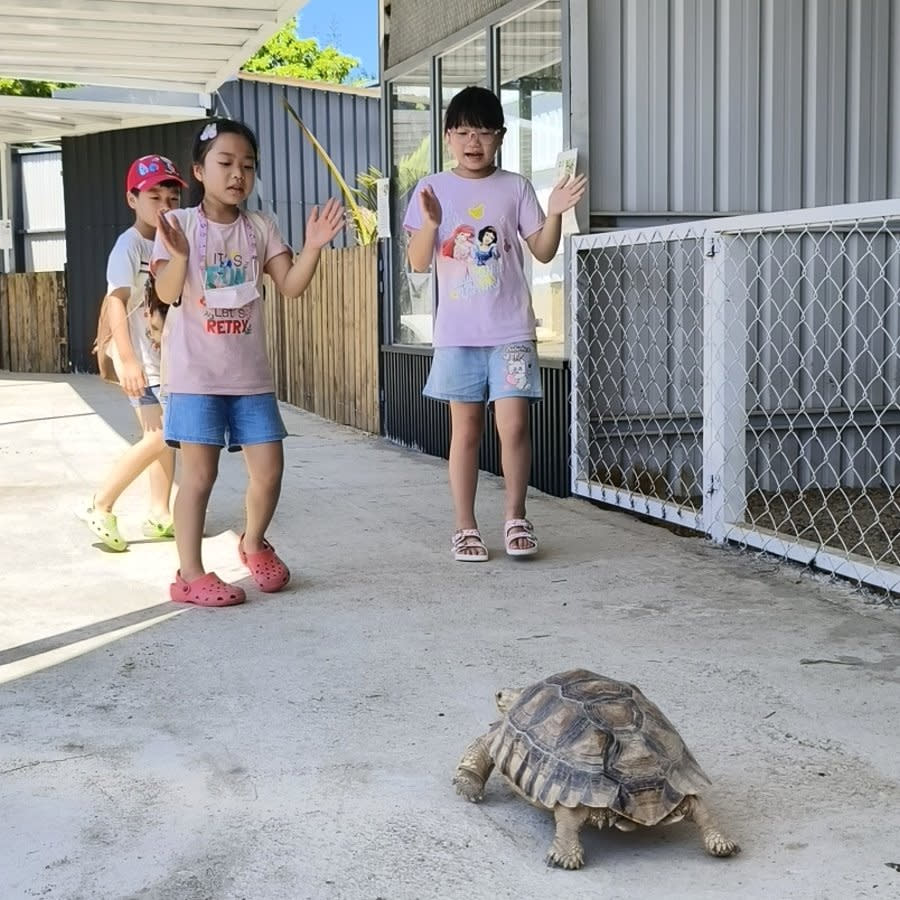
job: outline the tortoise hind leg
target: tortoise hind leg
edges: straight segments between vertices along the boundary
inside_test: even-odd
[[[459,762],[453,781],[458,794],[473,802],[477,802],[483,799],[484,786],[494,766],[488,750],[487,735],[482,735],[474,740],[467,748]]]
[[[556,824],[556,834],[547,858],[548,865],[557,865],[565,869],[580,869],[584,864],[584,850],[579,838],[580,829],[588,821],[590,814],[588,808],[582,806],[571,808],[556,805],[553,810]]]
[[[697,796],[690,796],[684,799],[683,805],[685,818],[692,821],[700,828],[706,849],[709,854],[718,857],[728,857],[741,851],[737,843],[726,838],[720,831],[705,803]]]

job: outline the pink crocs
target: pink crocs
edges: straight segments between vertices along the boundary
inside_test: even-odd
[[[189,582],[184,579],[179,570],[176,574],[175,582],[170,585],[170,597],[173,602],[192,604],[205,607],[221,607],[245,603],[246,597],[245,592],[239,587],[225,583],[216,574],[211,572]]]
[[[244,535],[241,535],[238,551],[241,562],[249,569],[252,576],[258,587],[264,592],[276,592],[282,589],[288,582],[290,578],[290,573],[287,567],[277,555],[271,545],[267,541],[263,541],[264,549],[255,553],[246,553],[243,548]]]

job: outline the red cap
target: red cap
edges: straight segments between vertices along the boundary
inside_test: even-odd
[[[141,157],[133,162],[129,169],[126,179],[126,189],[129,193],[134,190],[143,191],[166,181],[174,181],[183,187],[187,186],[172,161],[165,157],[153,154]]]

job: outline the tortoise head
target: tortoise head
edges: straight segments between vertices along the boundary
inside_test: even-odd
[[[502,715],[506,715],[509,710],[522,694],[522,689],[505,688],[498,691],[495,696],[496,705],[499,711]]]

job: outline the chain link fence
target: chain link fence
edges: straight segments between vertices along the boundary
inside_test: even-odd
[[[573,335],[572,469],[573,492],[706,533],[717,541],[732,541],[784,556],[868,584],[900,593],[900,403],[900,303],[900,200],[712,220],[573,238]]]

